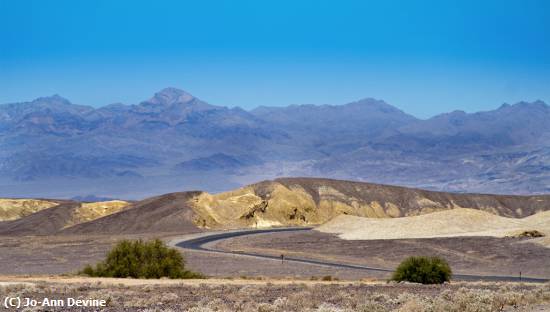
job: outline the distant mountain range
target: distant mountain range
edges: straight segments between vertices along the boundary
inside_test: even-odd
[[[155,94],[152,98],[137,105],[114,104],[98,108],[76,105],[57,95],[37,99],[31,102],[0,105],[0,197],[48,197],[67,198],[92,195],[103,197],[131,199],[186,189],[202,189],[213,192],[226,190],[255,181],[285,176],[317,176],[384,183],[446,191],[523,194],[550,193],[550,107],[543,102],[505,104],[495,110],[470,114],[460,111],[439,115],[426,120],[417,119],[380,100],[366,99],[343,105],[295,105],[284,107],[259,107],[250,111],[211,105],[181,90],[168,88]]]

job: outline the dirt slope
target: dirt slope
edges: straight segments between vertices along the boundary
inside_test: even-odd
[[[433,238],[442,237],[475,236],[489,236],[496,237],[515,236],[525,231],[535,230],[550,236],[550,211],[540,213],[524,218],[508,218],[473,209],[460,208],[447,211],[442,211],[424,215],[389,219],[378,219],[344,215],[338,217],[316,228],[320,232],[339,234],[339,238],[354,240],[377,239]]]
[[[461,208],[470,208],[482,210],[497,215],[511,217],[525,217],[541,211],[550,210],[550,196],[516,196],[473,194],[458,194],[437,192],[408,188],[359,182],[310,178],[285,178],[271,181],[265,181],[228,192],[216,194],[201,193],[193,202],[193,207],[198,216],[198,225],[206,228],[229,227],[254,227],[286,225],[310,225],[321,224],[339,215],[344,214],[374,218],[386,218],[419,215],[437,211]]]
[[[0,235],[30,235],[51,234],[56,232],[65,226],[70,221],[73,211],[81,205],[77,202],[71,201],[62,201],[60,204],[51,208],[45,209],[30,215],[13,221],[0,222]]]
[[[151,198],[131,204],[123,211],[106,216],[90,222],[82,223],[65,229],[60,233],[67,234],[83,234],[96,233],[107,234],[161,232],[193,232],[200,231],[194,222],[195,215],[191,207],[189,202],[201,192],[182,192],[180,193],[171,193]]]
[[[16,220],[29,215],[37,212],[44,209],[50,208],[54,206],[58,205],[58,202],[49,200],[33,199],[0,199],[0,221],[9,221]]]
[[[80,203],[75,201],[63,200],[58,200],[55,206],[41,210],[37,212],[15,220],[10,221],[0,222],[0,235],[30,235],[53,234],[64,228],[84,222],[88,222],[119,211],[125,209],[129,203],[122,201],[111,201],[92,203]]]

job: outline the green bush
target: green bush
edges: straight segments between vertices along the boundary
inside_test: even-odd
[[[437,257],[414,256],[406,259],[398,266],[392,277],[392,280],[399,281],[405,281],[426,284],[440,284],[450,280],[452,273],[450,266],[444,259]]]
[[[192,272],[185,269],[185,262],[183,256],[177,250],[168,247],[159,239],[149,241],[145,242],[141,240],[124,240],[119,242],[108,254],[105,260],[100,262],[95,267],[88,265],[79,273],[94,277],[119,277],[123,278],[127,277],[138,278],[159,278],[163,277],[176,278],[202,278],[201,274]]]

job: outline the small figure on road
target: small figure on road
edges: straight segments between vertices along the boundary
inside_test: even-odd
[[[283,265],[284,261],[284,254],[281,254],[281,262]]]

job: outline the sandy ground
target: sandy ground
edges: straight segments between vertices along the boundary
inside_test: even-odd
[[[466,282],[453,282],[442,285],[427,285],[386,283],[386,273],[375,274],[362,271],[337,269],[316,265],[299,264],[234,255],[215,254],[197,251],[184,251],[188,269],[201,272],[213,278],[198,280],[149,280],[92,278],[58,274],[75,272],[85,264],[100,261],[112,245],[122,238],[150,238],[154,236],[78,236],[0,237],[0,301],[13,296],[41,300],[45,298],[65,300],[69,298],[92,299],[104,299],[109,305],[101,308],[34,308],[28,311],[186,311],[192,312],[231,311],[313,311],[317,312],[388,311],[550,311],[550,283],[542,284]],[[282,251],[288,254],[392,268],[405,255],[424,253],[443,254],[457,271],[472,273],[502,273],[507,275],[525,265],[524,275],[549,275],[547,261],[550,257],[550,250],[518,239],[478,238],[474,237],[437,239],[352,241],[343,240],[332,234],[307,231],[303,232],[264,234],[230,239],[216,244],[217,248],[252,250],[278,254]],[[173,234],[154,235],[169,241]],[[328,276],[338,281],[321,281]]]
[[[289,278],[320,278],[326,276],[348,280],[367,279],[378,278],[383,279],[389,277],[388,273],[382,272],[369,272],[361,270],[345,269],[341,269],[318,265],[313,265],[290,262],[282,262],[279,260],[257,259],[259,258],[237,255],[225,255],[200,252],[185,252],[189,269],[199,271],[209,276],[220,277],[264,277]]]
[[[336,235],[312,231],[302,232],[262,234],[229,239],[215,244],[214,247],[235,251],[241,250],[276,255],[284,254],[305,258],[318,259],[392,269],[405,257],[420,254],[441,256],[448,260],[456,273],[484,275],[502,275],[517,276],[521,270],[524,276],[550,278],[550,268],[547,263],[550,258],[550,250],[518,238],[485,238],[471,237],[399,240],[384,240],[352,241],[339,239]],[[125,238],[135,239],[159,237],[169,241],[174,234],[142,236],[49,236],[27,237],[0,237],[0,275],[18,275],[73,274],[88,264],[94,264],[103,259],[108,250],[119,240]],[[214,277],[272,277],[281,278],[290,277],[307,279],[331,276],[336,278],[354,280],[358,279],[387,278],[389,273],[381,272],[369,272],[351,269],[339,269],[325,266],[285,262],[238,255],[229,255],[185,250],[184,255],[189,269]]]
[[[521,270],[523,276],[550,278],[550,249],[528,242],[524,239],[515,238],[468,237],[391,240],[342,240],[334,234],[321,233],[314,231],[275,233],[232,238],[215,243],[213,247],[225,250],[253,252],[265,254],[278,255],[283,254],[296,257],[334,261],[389,269],[393,269],[405,258],[411,255],[433,255],[443,257],[449,262],[455,273],[485,275],[502,275],[517,276]]]
[[[550,236],[550,212],[543,212],[524,218],[508,218],[499,216],[486,212],[474,209],[459,208],[445,211],[436,212],[424,215],[398,218],[366,218],[348,215],[341,215],[317,228],[321,232],[338,234],[340,238],[353,240],[376,239],[434,238],[441,237],[482,236],[503,237],[516,235],[525,231],[536,230]]]
[[[131,239],[160,237],[170,241],[171,234],[164,235],[126,236],[48,236],[26,237],[0,237],[0,275],[33,275],[56,274],[74,274],[88,264],[94,264],[103,259],[110,248],[118,241],[125,238]],[[339,270],[329,267],[314,265],[281,263],[276,261],[233,255],[214,254],[196,251],[184,251],[184,256],[189,269],[200,272],[209,276],[226,277],[257,276],[286,277],[301,277],[306,278],[327,276],[328,275],[343,279],[374,278],[384,278],[386,274],[372,274],[356,270]]]
[[[0,275],[9,275],[16,274],[20,275],[39,274],[64,274],[73,273],[81,269],[84,265],[95,263],[103,258],[108,250],[119,240],[123,238],[119,236],[28,236],[26,237],[0,237]],[[128,238],[139,238],[136,236],[128,236]]]

